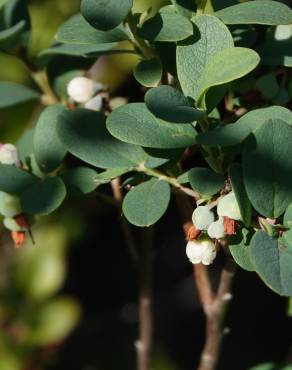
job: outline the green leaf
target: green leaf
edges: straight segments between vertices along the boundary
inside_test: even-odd
[[[61,177],[65,184],[68,194],[73,196],[87,194],[95,190],[98,186],[98,182],[96,181],[97,173],[96,171],[90,168],[86,167],[77,167],[72,169],[68,169],[63,172]]]
[[[124,199],[123,206],[123,212],[128,221],[134,225],[142,227],[147,227],[155,223],[163,216],[167,209],[170,199],[171,191],[168,183],[154,178],[135,187],[127,193]]]
[[[40,96],[39,93],[25,86],[18,84],[10,82],[0,82],[0,109],[10,107],[18,104],[27,102],[39,99]]]
[[[252,218],[252,209],[251,204],[248,198],[244,183],[242,167],[239,163],[233,163],[229,169],[229,174],[233,192],[234,192],[240,211],[242,219],[245,225],[246,226],[250,226]]]
[[[26,24],[24,20],[22,20],[13,26],[0,32],[0,47],[4,49],[4,50],[9,49],[7,50],[14,48],[18,42],[21,35],[25,28]]]
[[[141,145],[146,147],[172,149],[173,148],[183,148],[194,144],[196,140],[196,132],[192,125],[188,124],[184,125],[171,123],[158,119],[153,115],[151,113],[143,103],[131,103],[117,109],[107,118],[107,127],[111,134],[120,140],[134,144]]]
[[[244,228],[242,230],[235,235],[230,238],[229,245],[229,249],[232,256],[237,264],[242,268],[247,271],[254,271],[254,267],[251,260],[250,255],[250,244],[249,246],[250,238],[250,231]]]
[[[85,19],[95,28],[99,30],[107,31],[112,29],[119,25],[127,16],[131,9],[133,5],[133,0],[82,0],[81,5],[81,12]]]
[[[221,85],[243,77],[256,68],[260,61],[259,55],[254,51],[247,48],[233,47],[219,52],[212,58],[211,58],[204,71],[199,82],[199,100],[200,102],[210,87]]]
[[[192,24],[188,19],[181,15],[175,12],[171,6],[167,6],[160,9],[158,13],[152,18],[146,21],[138,32],[139,36],[145,39],[150,41],[163,42],[174,42],[183,40],[191,36],[193,32],[193,28]]]
[[[244,153],[243,160],[243,165],[244,181],[249,199],[254,207],[260,214],[270,218],[277,218],[283,213],[292,200],[292,179],[291,175],[292,163],[292,127],[285,122],[279,119],[271,119],[262,125],[260,129],[256,130],[254,134],[255,146],[253,150],[248,150]]]
[[[35,183],[27,188],[21,195],[21,201],[22,207],[24,212],[28,214],[48,214],[54,211],[59,208],[65,198],[66,194],[66,188],[62,180],[58,177],[54,177],[50,178],[45,178],[45,179]]]
[[[257,231],[251,240],[250,251],[251,260],[254,266],[255,270],[270,288],[282,296],[292,296],[292,247],[284,245],[282,239],[274,239],[269,236],[263,231]]]
[[[292,203],[290,203],[285,212],[284,217],[284,218],[283,222],[285,227],[292,228]]]
[[[116,168],[114,169],[110,169],[98,174],[96,174],[95,179],[95,183],[96,185],[109,183],[112,180],[132,170],[131,168]]]
[[[194,15],[195,15],[196,10],[196,6],[195,1],[191,0],[171,0],[171,1],[175,7],[176,10],[181,14],[188,18],[190,18]]]
[[[276,96],[279,90],[279,85],[278,83],[275,75],[271,73],[262,76],[257,80],[256,85],[256,86],[262,94],[266,99],[271,99]]]
[[[75,44],[93,45],[102,44],[115,43],[121,41],[127,40],[128,37],[121,26],[111,31],[104,32],[97,30],[88,24],[80,14],[77,14],[64,23],[55,36],[56,40],[62,43]]]
[[[261,127],[268,119],[276,119],[278,118],[292,125],[292,112],[286,108],[278,106],[270,106],[272,107],[258,109],[248,112],[235,123],[222,126],[204,133],[198,134],[197,141],[200,144],[213,147],[220,146],[233,146],[241,143],[253,132]]]
[[[159,87],[151,89],[146,93],[145,98],[145,102],[147,107],[156,117],[170,122],[181,123],[191,123],[197,120],[202,117],[203,113],[193,107],[193,103],[190,99],[185,97],[180,91],[170,86],[164,85],[159,86]]]
[[[209,15],[202,15],[193,18],[194,26],[194,35],[182,42],[177,47],[177,71],[179,80],[183,91],[185,95],[193,98],[198,99],[200,91],[199,86],[199,80],[211,58],[220,51],[234,46],[232,35],[224,24],[216,17]]]
[[[163,69],[162,70],[162,65],[159,59],[154,58],[154,59],[140,61],[136,66],[134,70],[134,76],[139,83],[144,86],[149,87],[153,87],[158,85],[162,77]]]
[[[219,17],[225,24],[252,24],[275,25],[283,25],[292,23],[292,10],[288,6],[277,1],[267,0],[253,0],[255,1],[250,1],[228,7],[216,12],[215,15]]]
[[[42,113],[35,128],[33,143],[34,145],[34,152],[35,158],[41,170],[45,172],[51,172],[57,168],[62,162],[66,154],[66,149],[60,140],[57,131],[58,118],[61,113],[65,111],[64,107],[58,105],[54,105],[46,108]]]
[[[0,164],[0,191],[3,191],[9,193],[17,194],[21,194],[25,189],[33,184],[37,181],[37,178],[26,172],[12,165],[8,165]]]
[[[190,170],[188,174],[189,181],[193,189],[199,193],[205,196],[210,197],[219,192],[224,186],[225,180],[223,176],[214,172],[210,169],[201,167],[197,167]]]
[[[58,133],[59,137],[69,152],[87,163],[97,167],[104,168],[132,167],[145,162],[148,156],[141,148],[135,145],[127,144],[116,139],[110,135],[105,126],[105,116],[100,112],[96,112],[84,109],[77,109],[73,111],[66,111],[59,117],[58,128]]]

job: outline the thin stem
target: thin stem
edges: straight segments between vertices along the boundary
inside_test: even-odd
[[[155,177],[159,179],[169,183],[171,185],[187,195],[195,199],[196,201],[200,199],[200,194],[195,191],[189,188],[185,187],[181,184],[178,182],[176,178],[170,177],[163,173],[157,170],[147,168],[143,165],[138,166],[140,167],[135,168],[136,171],[145,173],[146,174],[150,176]]]
[[[152,252],[153,236],[153,228],[143,229],[143,238],[140,265],[140,273],[139,312],[139,338],[136,342],[135,345],[137,353],[137,370],[151,370],[151,360],[153,336],[153,325],[152,302],[152,265],[153,256]]]
[[[138,32],[137,23],[135,17],[132,12],[130,12],[127,18],[127,22],[129,29],[129,33],[130,39],[133,44],[141,53],[146,59],[151,59],[155,57],[155,53],[153,49],[141,38],[139,37]]]
[[[236,266],[233,260],[227,260],[226,264],[221,272],[218,288],[216,292],[213,291],[209,274],[206,266],[199,264],[194,265],[193,269],[194,273],[194,276],[203,310],[206,316],[206,338],[204,347],[201,356],[199,365],[197,370],[215,370],[220,356],[222,342],[224,335],[224,323],[227,310],[232,297],[231,292],[233,279],[236,271]],[[191,216],[192,208],[188,198],[182,194],[177,200],[177,204],[181,213],[183,222],[183,229],[187,237],[189,227],[193,224],[189,220]]]

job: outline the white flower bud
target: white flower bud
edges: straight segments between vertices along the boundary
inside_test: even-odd
[[[102,109],[103,105],[103,97],[99,95],[96,96],[85,103],[84,106],[87,109],[95,111],[100,111]]]
[[[235,195],[232,191],[230,193],[221,198],[218,203],[217,210],[218,215],[223,217],[225,216],[230,218],[231,219],[235,220],[242,221],[242,218],[239,206],[236,199]]]
[[[88,78],[84,77],[76,77],[70,81],[67,87],[67,92],[70,98],[76,102],[79,103],[85,103],[89,101],[95,94],[103,88],[103,85],[100,84]]]
[[[209,226],[215,219],[214,213],[206,206],[198,206],[194,211],[192,216],[192,220],[196,228],[200,230],[207,230]]]
[[[223,217],[218,217],[220,218],[216,221],[210,224],[207,231],[210,238],[215,239],[220,239],[224,237],[225,236],[224,225],[224,221]]]
[[[10,144],[0,144],[0,163],[10,165],[14,165],[12,164],[18,165],[19,163],[17,148],[14,145]]]
[[[202,239],[189,241],[187,244],[186,251],[187,256],[191,263],[196,264],[197,264],[201,263],[205,265],[209,265],[212,264],[216,256],[216,248],[214,243],[209,238],[206,238]]]
[[[22,213],[22,209],[19,197],[5,192],[0,191],[0,214],[1,214],[5,217],[11,218],[16,216]]]

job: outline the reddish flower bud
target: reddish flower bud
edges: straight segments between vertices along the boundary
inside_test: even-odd
[[[201,230],[197,229],[194,225],[190,227],[187,234],[187,239],[188,241],[192,240],[196,240],[201,234]]]
[[[26,233],[22,231],[12,231],[11,235],[14,242],[15,243],[15,247],[18,248],[22,247],[24,245],[26,238]]]

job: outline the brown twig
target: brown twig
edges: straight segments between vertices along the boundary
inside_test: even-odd
[[[231,293],[232,283],[236,269],[235,264],[232,260],[228,260],[221,273],[220,279],[217,291],[214,293],[207,267],[201,264],[196,264],[193,268],[194,276],[203,310],[206,316],[206,338],[204,347],[201,356],[198,370],[215,370],[219,359],[222,341],[224,334],[224,324],[226,312],[230,301],[232,297]],[[192,206],[187,197],[183,195],[179,195],[177,201],[177,203],[183,219],[183,229],[186,236],[187,236],[189,228],[193,225],[190,221],[192,210]]]
[[[120,218],[124,236],[130,254],[139,277],[139,296],[138,300],[139,312],[139,337],[135,344],[137,355],[137,370],[151,370],[151,360],[153,329],[152,300],[152,261],[153,257],[152,253],[153,235],[153,228],[142,229],[140,248],[137,248],[137,244],[133,235],[132,230],[130,225],[124,217]],[[115,200],[120,204],[120,211],[124,195],[121,189],[120,179],[118,178],[111,182],[112,189]]]

